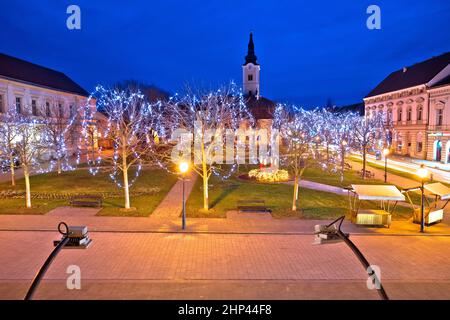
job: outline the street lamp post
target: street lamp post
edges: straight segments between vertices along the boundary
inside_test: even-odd
[[[424,203],[425,201],[424,196],[425,198],[424,191],[424,181],[428,174],[428,171],[425,169],[423,163],[420,168],[417,172],[417,174],[421,179],[421,221],[420,232],[423,233],[424,233],[425,225]]]
[[[315,240],[314,244],[321,244],[334,243],[343,241],[352,251],[356,256],[363,266],[368,275],[376,286],[377,291],[382,300],[390,300],[382,285],[380,277],[376,273],[372,267],[372,266],[353,242],[349,239],[349,235],[341,231],[341,226],[346,216],[342,216],[334,221],[327,225],[316,225],[314,233],[315,235]],[[336,227],[336,222],[338,224]]]
[[[383,154],[385,158],[385,162],[384,175],[384,182],[387,183],[387,158],[389,154],[389,150],[390,149],[387,148],[383,149]]]
[[[179,170],[181,174],[182,182],[182,230],[185,230],[186,228],[186,218],[185,189],[185,174],[188,170],[189,168],[189,164],[186,162],[181,162],[179,165]]]

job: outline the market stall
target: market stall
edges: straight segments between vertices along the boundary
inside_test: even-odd
[[[450,188],[447,186],[439,182],[427,184],[423,186],[425,193],[424,219],[427,226],[441,222],[443,219],[444,213],[444,209],[450,201]],[[405,189],[404,191],[413,209],[413,223],[421,223],[421,206],[414,204],[411,198],[411,192],[416,191],[420,191],[420,187],[416,188]],[[433,197],[433,201],[428,200]]]
[[[352,185],[349,191],[349,198],[352,222],[358,225],[375,226],[382,226],[389,227],[392,219],[392,213],[395,211],[398,201],[405,201],[405,197],[394,185]],[[370,209],[361,208],[361,204],[363,201],[372,202],[378,202],[379,204],[376,208]]]

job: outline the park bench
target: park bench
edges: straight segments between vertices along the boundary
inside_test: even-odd
[[[266,212],[271,210],[268,210],[265,204],[265,200],[254,199],[252,200],[238,200],[237,203],[237,207],[238,211],[262,211]]]
[[[88,207],[101,207],[102,205],[102,197],[97,195],[77,195],[79,196],[75,196],[71,197],[70,202],[69,202],[71,206]]]
[[[359,173],[362,178],[365,176],[367,178],[374,178],[375,176],[376,175],[372,172],[368,170],[365,170],[365,175],[363,170],[362,169]]]

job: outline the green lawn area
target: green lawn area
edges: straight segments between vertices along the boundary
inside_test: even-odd
[[[98,215],[119,216],[148,216],[156,207],[161,201],[177,180],[177,177],[168,173],[164,170],[148,169],[144,169],[140,174],[135,184],[131,187],[131,192],[136,191],[145,191],[156,187],[160,190],[152,195],[136,196],[131,196],[131,206],[137,209],[133,211],[124,212],[120,210],[123,206],[124,202],[124,197],[110,198],[104,199],[103,204],[103,208]],[[115,183],[111,180],[106,172],[99,173],[95,176],[90,175],[88,170],[82,169],[76,171],[64,172],[59,175],[56,173],[51,173],[32,176],[30,179],[32,193],[48,193],[57,194],[72,193],[70,194],[84,193],[93,194],[101,192],[117,192],[122,194],[123,190],[118,188]],[[44,214],[56,207],[60,206],[69,205],[67,200],[51,200],[32,199],[32,204],[33,208],[29,209],[25,208],[25,199],[0,199],[0,214]],[[12,188],[9,182],[1,183],[0,190],[14,189],[20,191],[25,191],[24,179],[17,180],[16,188]]]
[[[340,173],[335,173],[327,171],[326,172],[320,168],[307,168],[303,175],[303,179],[315,182],[320,183],[341,187],[347,187],[353,184],[384,184],[384,181],[379,180],[375,179],[363,179],[359,176],[357,172],[353,170],[348,170],[344,171],[344,179],[342,184],[340,178]]]
[[[300,189],[299,198],[299,205],[302,210],[294,212],[291,209],[293,189],[293,185],[281,184],[265,184],[246,181],[233,177],[228,180],[223,181],[213,175],[210,179],[209,197],[210,209],[207,213],[201,210],[203,202],[202,185],[202,179],[198,179],[187,202],[187,217],[225,217],[228,210],[236,210],[236,204],[238,200],[253,199],[264,199],[267,205],[272,211],[272,216],[278,218],[282,218],[293,217],[311,219],[331,219],[348,214],[349,205],[347,196],[343,196],[331,193],[302,188]],[[399,207],[394,215],[393,219],[402,219],[409,218],[412,213],[410,208]],[[363,207],[373,208],[378,204],[374,203],[364,203]]]

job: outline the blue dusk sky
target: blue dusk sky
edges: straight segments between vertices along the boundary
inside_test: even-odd
[[[254,31],[255,52],[261,65],[261,95],[279,101],[296,103],[307,107],[324,105],[329,97],[337,105],[357,103],[390,72],[450,50],[450,0],[413,1],[409,0],[369,1],[346,0],[338,1],[282,1],[255,0],[237,1],[191,0],[139,1],[73,0],[43,1],[16,0],[2,2],[0,10],[0,51],[65,73],[90,92],[98,84],[107,85],[130,78],[152,84],[172,93],[181,91],[187,83],[213,87],[233,80],[240,85],[242,81],[242,66],[247,49],[249,31]],[[66,26],[66,7],[76,3],[81,9],[81,30],[69,30]],[[366,27],[367,7],[374,3],[381,8],[381,30],[370,30]]]

